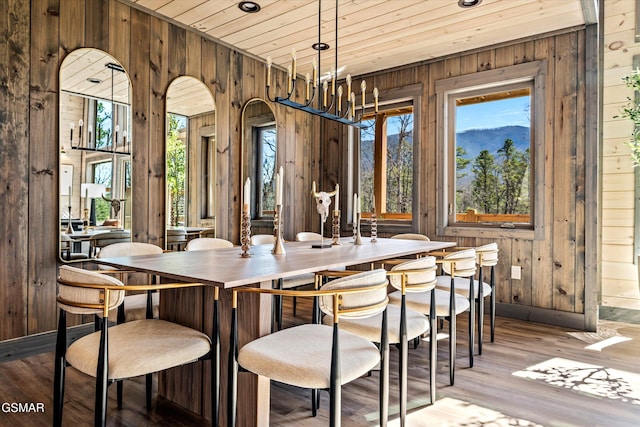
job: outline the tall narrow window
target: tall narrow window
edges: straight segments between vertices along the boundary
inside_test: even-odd
[[[414,149],[413,127],[414,121],[413,107],[409,105],[388,106],[379,112],[375,122],[373,115],[367,116],[363,120],[369,127],[360,131],[360,187],[363,216],[370,215],[375,204],[377,214],[380,218],[408,220],[412,218],[413,191]]]
[[[168,218],[170,225],[174,226],[186,224],[185,212],[186,180],[187,157],[186,156],[187,149],[186,145],[187,137],[187,117],[169,113],[167,116],[168,126],[168,133],[166,149],[166,156],[167,170],[166,175],[168,190],[168,205],[170,214]]]
[[[92,182],[96,184],[104,184],[106,187],[106,194],[103,195],[107,198],[110,199],[113,192],[112,185],[113,163],[110,159],[109,161],[104,161],[91,164],[92,178]],[[110,211],[111,207],[110,203],[100,197],[94,199],[92,203],[95,203],[96,224],[100,224],[110,217]]]
[[[275,184],[274,180],[275,176],[276,154],[276,130],[275,125],[253,127],[256,146],[256,163],[255,167],[257,180],[256,191],[258,191],[256,209],[257,207],[257,217],[273,216],[275,209]]]

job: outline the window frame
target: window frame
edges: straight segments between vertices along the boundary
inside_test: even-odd
[[[422,162],[421,157],[421,130],[422,126],[421,113],[423,85],[419,83],[397,88],[379,91],[379,109],[384,111],[388,106],[399,105],[411,105],[413,109],[413,163],[412,208],[411,218],[394,218],[395,214],[387,214],[387,218],[379,218],[378,227],[379,231],[394,233],[406,232],[408,230],[417,230],[419,217],[416,213],[420,205],[420,190],[421,186],[420,179],[423,174],[419,166]],[[345,172],[352,180],[349,184],[350,193],[360,193],[360,140],[359,129],[348,127],[347,142],[353,155],[354,161],[347,165]],[[352,218],[353,208],[352,197],[348,197],[347,204],[349,210],[346,218]],[[369,107],[373,108],[373,97]],[[367,217],[367,213],[363,213],[363,218]]]
[[[273,173],[274,177],[277,169],[278,155],[277,127],[275,122],[271,122],[261,125],[255,125],[251,127],[255,154],[253,167],[254,171],[253,176],[253,181],[256,185],[252,185],[254,193],[253,195],[255,201],[253,218],[259,220],[272,219],[276,210],[265,210],[262,190],[264,183],[262,178],[263,174],[262,162],[263,158],[263,135],[268,131],[272,130],[275,134],[274,141],[275,141],[274,154],[274,169]],[[275,192],[275,187],[273,191]]]
[[[548,60],[542,60],[466,75],[442,79],[435,82],[437,109],[437,138],[439,170],[437,180],[437,210],[436,227],[438,235],[447,236],[476,237],[480,235],[487,237],[516,236],[527,239],[542,239],[544,234],[544,197],[545,155],[546,81],[548,70]],[[530,159],[532,187],[530,205],[531,224],[527,227],[513,228],[505,226],[462,223],[455,223],[456,194],[455,189],[456,180],[455,145],[455,105],[451,105],[453,99],[480,90],[497,90],[521,83],[531,82],[533,90],[531,101],[531,119],[532,151]]]

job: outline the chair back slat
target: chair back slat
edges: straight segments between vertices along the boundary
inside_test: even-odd
[[[233,247],[233,243],[227,240],[221,238],[207,237],[201,237],[190,240],[187,244],[185,248],[186,251],[203,250],[224,248]]]
[[[320,309],[326,314],[331,315],[335,318],[339,316],[352,319],[369,317],[382,312],[386,307],[388,300],[386,286],[378,286],[378,285],[386,285],[388,282],[385,269],[378,269],[361,273],[334,280],[322,286],[321,290],[333,290],[367,288],[374,286],[379,287],[361,292],[343,293],[338,295],[339,305],[338,313],[335,313],[334,306],[334,295],[329,295],[321,296],[319,300]]]
[[[415,260],[410,260],[394,266],[391,270],[393,272],[405,272],[405,292],[424,292],[433,289],[436,284],[436,259],[432,256],[425,256]],[[398,274],[389,274],[389,283],[398,290],[402,290],[402,275]]]
[[[469,277],[475,275],[476,269],[476,252],[474,248],[448,253],[443,259],[443,268],[444,272],[450,275],[460,277]]]
[[[59,307],[70,313],[77,314],[101,314],[104,310],[80,307],[83,305],[99,305],[104,306],[105,302],[103,299],[104,292],[100,290],[91,288],[83,288],[82,284],[104,285],[111,286],[124,286],[121,281],[113,277],[93,271],[86,270],[66,265],[62,265],[59,270],[58,292],[57,294],[59,299],[68,303],[58,302]],[[110,291],[108,304],[110,310],[119,306],[124,300],[124,291]]]
[[[475,248],[477,257],[477,264],[483,266],[493,266],[497,265],[498,261],[498,256],[499,252],[498,248],[497,243],[490,243],[485,245],[479,246]]]

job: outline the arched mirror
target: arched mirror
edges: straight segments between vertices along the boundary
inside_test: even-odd
[[[101,50],[90,48],[81,48],[70,53],[63,61],[59,72],[60,102],[59,128],[60,172],[59,197],[60,259],[65,262],[85,260],[94,257],[104,245],[117,242],[130,240],[131,216],[131,188],[132,184],[131,163],[131,82],[124,67],[114,58]]]
[[[245,104],[242,113],[242,158],[241,175],[243,183],[248,176],[251,180],[250,210],[252,221],[272,219],[275,211],[275,179],[277,160],[277,135],[275,115],[270,106],[264,101],[260,99],[252,99]]]
[[[167,123],[166,146],[166,250],[182,250],[190,238],[202,236],[215,237],[216,185],[215,167],[216,157],[216,116],[213,96],[204,83],[192,77],[182,76],[172,81],[167,91],[166,102]]]

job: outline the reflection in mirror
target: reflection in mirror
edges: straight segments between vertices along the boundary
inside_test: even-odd
[[[254,99],[245,104],[242,116],[242,183],[247,177],[251,178],[251,218],[258,219],[273,217],[275,209],[275,182],[277,143],[277,138],[275,116],[272,110],[264,100]]]
[[[116,59],[104,52],[96,49],[83,48],[71,52],[64,60],[60,69],[60,120],[59,124],[60,180],[59,188],[60,258],[64,261],[81,260],[94,257],[99,250],[105,233],[117,231],[122,238],[129,238],[131,223],[131,114],[130,110],[131,86],[127,73]]]
[[[166,103],[167,121],[166,152],[166,209],[167,215],[166,250],[182,250],[189,239],[203,235],[215,237],[215,186],[216,120],[214,99],[206,85],[193,77],[181,76],[172,81],[167,91]]]

